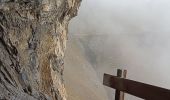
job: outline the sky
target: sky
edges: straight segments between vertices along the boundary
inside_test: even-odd
[[[100,73],[104,73],[105,69],[110,70],[116,70],[112,66],[116,68],[122,68],[128,70],[127,78],[166,88],[170,89],[170,79],[169,75],[170,71],[170,27],[170,0],[83,0],[82,4],[77,17],[72,20],[70,24],[69,30],[69,34],[74,37],[79,38],[84,38],[88,36],[92,36],[89,41],[88,44],[92,51],[94,51],[96,55],[100,58],[100,64],[96,64],[97,68]],[[106,65],[103,67],[99,65]],[[95,37],[101,37],[100,39]],[[108,62],[110,64],[104,64]],[[136,98],[132,100],[137,100]],[[106,60],[105,62],[102,60]]]

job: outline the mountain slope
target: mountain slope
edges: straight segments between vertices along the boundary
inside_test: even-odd
[[[98,80],[97,74],[91,63],[88,60],[84,51],[84,49],[85,49],[83,45],[80,41],[79,39],[70,39],[70,40],[68,43],[65,58],[65,64],[64,77],[66,81],[65,81],[68,94],[68,99],[71,100],[108,100],[104,87],[99,79]]]

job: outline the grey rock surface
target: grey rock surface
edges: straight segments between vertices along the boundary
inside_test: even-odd
[[[64,56],[64,52],[66,47],[68,23],[72,17],[76,16],[78,8],[80,5],[81,0],[0,0],[0,99],[5,100],[66,100],[66,92],[65,87],[63,83],[63,77],[64,61],[63,63]]]

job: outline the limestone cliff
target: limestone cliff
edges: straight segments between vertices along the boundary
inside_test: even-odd
[[[80,4],[81,0],[0,0],[0,99],[5,100],[66,100],[66,93],[65,88],[63,82],[63,78],[64,61],[63,61],[67,38],[67,29],[69,20],[77,14],[77,10]]]

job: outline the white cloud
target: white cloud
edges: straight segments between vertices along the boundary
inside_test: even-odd
[[[84,0],[80,9],[78,17],[74,19],[70,25],[70,35],[79,34],[83,34],[92,35],[96,34],[100,35],[101,34],[105,34],[109,35],[104,42],[105,45],[101,45],[94,49],[97,52],[103,50],[103,55],[105,56],[106,60],[110,60],[114,65],[119,66],[125,66],[126,69],[128,69],[128,74],[130,78],[137,80],[146,82],[152,84],[168,88],[170,88],[170,79],[167,77],[170,72],[170,60],[169,62],[170,54],[170,13],[169,8],[170,10],[170,0]],[[97,45],[101,44],[96,42],[94,37],[91,41]],[[82,35],[78,35],[79,37]]]

